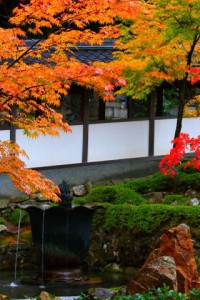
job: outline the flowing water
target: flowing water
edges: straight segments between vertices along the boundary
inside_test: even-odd
[[[22,216],[22,212],[20,209],[20,212],[18,224],[17,236],[16,247],[15,261],[14,274],[14,282],[13,282],[9,285],[12,287],[16,287],[17,285],[17,268],[18,258],[19,244],[20,232],[21,222]]]
[[[45,209],[43,209],[43,213],[42,226],[42,234],[41,249],[41,284],[40,288],[45,288],[44,283],[44,248],[45,244],[44,235],[45,217]]]

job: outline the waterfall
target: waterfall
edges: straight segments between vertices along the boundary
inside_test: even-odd
[[[22,215],[22,211],[20,210],[18,225],[17,235],[16,248],[15,261],[14,276],[14,282],[11,283],[10,286],[15,287],[17,286],[17,269],[18,257],[19,245],[20,233],[21,223]]]
[[[45,241],[44,237],[45,221],[45,211],[46,207],[44,205],[42,208],[43,212],[42,213],[42,227],[41,244],[41,283],[40,288],[45,288],[44,283],[44,251]]]

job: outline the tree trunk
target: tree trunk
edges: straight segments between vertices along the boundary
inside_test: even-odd
[[[182,127],[183,114],[184,110],[184,102],[182,96],[179,100],[178,108],[178,112],[176,126],[174,138],[177,138],[179,135],[181,131]]]

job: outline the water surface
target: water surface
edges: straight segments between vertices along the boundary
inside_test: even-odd
[[[83,280],[76,279],[73,274],[73,278],[70,282],[69,277],[70,277],[69,270],[57,270],[54,278],[53,270],[48,273],[52,273],[53,279],[47,279],[47,281],[40,279],[36,271],[18,271],[17,275],[17,279],[15,282],[15,276],[14,272],[8,271],[0,271],[0,293],[8,296],[12,299],[16,299],[33,298],[38,296],[42,291],[46,291],[52,295],[64,297],[69,296],[77,296],[90,288],[95,287],[103,287],[105,288],[122,286],[128,283],[130,276],[124,274],[118,273],[106,273],[108,272],[96,273],[84,274]],[[27,278],[31,279],[29,283],[24,283],[23,278]],[[59,280],[58,276],[61,276],[61,279]]]

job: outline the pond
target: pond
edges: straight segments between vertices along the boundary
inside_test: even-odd
[[[0,271],[0,293],[8,296],[13,299],[33,298],[39,295],[42,291],[46,291],[51,294],[57,296],[63,297],[70,296],[77,296],[90,288],[95,287],[102,287],[106,288],[113,287],[118,287],[127,284],[130,278],[127,274],[106,272],[85,274],[83,276],[84,279],[74,279],[74,272],[77,272],[77,270],[57,270],[49,271],[49,275],[51,273],[55,279],[50,279],[47,274],[48,279],[41,284],[38,279],[36,271],[18,271],[17,275],[16,286],[11,286],[13,282],[15,277],[14,272],[8,271]],[[73,279],[70,281],[71,271],[73,274]]]

